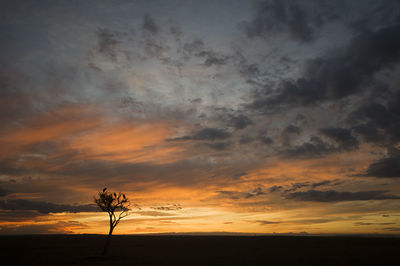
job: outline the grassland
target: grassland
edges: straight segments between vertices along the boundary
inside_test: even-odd
[[[106,237],[101,235],[32,235],[28,236],[0,236],[1,265],[321,265],[400,265],[400,238],[337,236],[339,237],[293,236],[191,236],[187,235],[133,236],[115,235],[112,240],[108,256],[99,256]]]

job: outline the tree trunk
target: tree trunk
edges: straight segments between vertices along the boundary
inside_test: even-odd
[[[104,248],[102,254],[102,255],[106,256],[104,255],[107,255],[110,242],[112,234],[114,228],[112,227],[110,227],[110,230],[108,235],[107,236]]]

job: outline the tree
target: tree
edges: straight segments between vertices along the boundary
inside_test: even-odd
[[[113,231],[120,221],[123,218],[129,215],[129,201],[125,194],[112,192],[108,192],[106,187],[100,192],[98,193],[98,197],[94,199],[95,203],[99,206],[101,210],[108,213],[109,217],[109,233],[108,233],[102,255],[107,255],[109,245]]]

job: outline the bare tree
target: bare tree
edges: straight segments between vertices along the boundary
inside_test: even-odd
[[[109,217],[109,231],[102,254],[103,255],[107,255],[109,245],[113,231],[120,221],[123,218],[129,215],[129,201],[125,194],[112,192],[108,192],[106,187],[100,192],[98,193],[98,197],[94,199],[95,203],[99,206],[101,210],[108,213]]]

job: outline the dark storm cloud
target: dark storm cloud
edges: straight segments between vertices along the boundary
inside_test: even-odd
[[[288,126],[282,130],[281,134],[281,138],[283,145],[290,145],[291,139],[293,137],[300,134],[301,131],[299,127],[292,125],[290,125]]]
[[[374,191],[352,192],[341,192],[333,190],[324,191],[312,190],[302,192],[295,192],[284,195],[288,199],[299,201],[329,202],[352,201],[364,200],[362,201],[369,200],[379,200],[396,199],[400,199],[400,197],[395,195],[385,194],[389,191]]]
[[[309,141],[297,146],[282,151],[282,155],[285,157],[290,158],[300,158],[304,159],[315,158],[319,158],[324,156],[330,153],[338,151],[337,150],[337,148],[331,144],[325,142],[320,138],[316,136],[312,136]]]
[[[387,107],[381,104],[375,103],[370,103],[360,107],[356,110],[351,113],[348,118],[349,122],[364,122],[369,124],[360,124],[365,126],[366,125],[372,127],[385,129],[386,128],[397,122],[397,116],[396,112],[390,112]]]
[[[400,178],[400,151],[396,151],[390,156],[392,157],[383,158],[373,163],[368,167],[367,172],[365,176],[375,177],[382,178]]]
[[[159,26],[155,23],[154,19],[148,14],[145,14],[145,16],[143,18],[142,28],[144,32],[147,32],[153,34],[157,34],[160,30]]]
[[[291,158],[307,159],[314,158],[319,158],[332,153],[344,151],[349,151],[353,150],[358,149],[359,145],[359,141],[351,134],[351,130],[344,128],[336,128],[332,127],[330,128],[324,128],[320,129],[320,133],[324,136],[334,141],[336,145],[328,143],[319,137],[315,136],[311,136],[309,141],[299,145],[282,150],[281,153],[284,157]],[[288,139],[286,136],[287,141],[283,143],[288,145]]]
[[[305,11],[304,8],[294,1],[282,1],[277,0],[273,1],[266,1],[258,2],[255,8],[257,11],[253,20],[248,23],[246,22],[241,25],[245,30],[247,36],[251,38],[258,37],[267,37],[272,34],[283,32],[288,33],[293,39],[306,42],[312,40],[312,28],[308,16]]]
[[[324,128],[320,130],[322,134],[332,139],[336,142],[337,142],[340,148],[344,150],[350,150],[357,149],[359,144],[358,140],[353,136],[352,135],[350,130],[345,128]]]
[[[73,213],[84,212],[95,212],[99,211],[97,207],[93,204],[81,205],[71,205],[57,204],[46,202],[38,201],[34,201],[22,199],[9,199],[0,201],[0,209],[9,210],[34,210],[44,214],[52,213],[69,212]]]
[[[309,105],[328,100],[336,100],[360,92],[361,85],[365,85],[371,82],[373,75],[377,72],[383,69],[391,66],[399,60],[400,56],[400,26],[396,25],[382,28],[378,30],[365,32],[358,35],[343,50],[325,57],[309,60],[305,66],[304,72],[304,76],[294,81],[283,80],[278,84],[277,89],[273,92],[268,91],[264,97],[257,95],[257,99],[248,107],[265,111],[271,111],[281,106],[302,105]]]
[[[191,140],[221,140],[226,139],[231,137],[230,133],[224,130],[216,128],[204,128],[202,129],[197,131],[192,134],[194,135],[180,137],[178,138],[171,139],[167,139],[167,141]]]
[[[365,31],[369,29],[382,27],[380,26],[385,25],[391,25],[395,24],[399,22],[399,15],[398,11],[400,7],[399,1],[393,0],[386,0],[382,1],[372,1],[373,4],[369,7],[369,11],[363,16],[357,18],[353,18],[349,23],[349,27],[356,32]]]
[[[350,114],[347,119],[349,124],[355,124],[354,131],[362,136],[366,141],[373,142],[383,142],[394,143],[400,140],[400,92],[395,93],[390,93],[386,98],[386,104],[376,103],[367,103],[361,106]]]
[[[251,119],[247,116],[243,115],[236,115],[238,116],[233,116],[230,118],[230,122],[234,127],[236,129],[243,129],[252,124],[253,123]]]
[[[367,123],[365,124],[360,124],[356,126],[355,126],[351,129],[357,134],[358,134],[363,137],[364,141],[369,142],[378,142],[383,140],[384,138],[375,125],[371,123]]]

